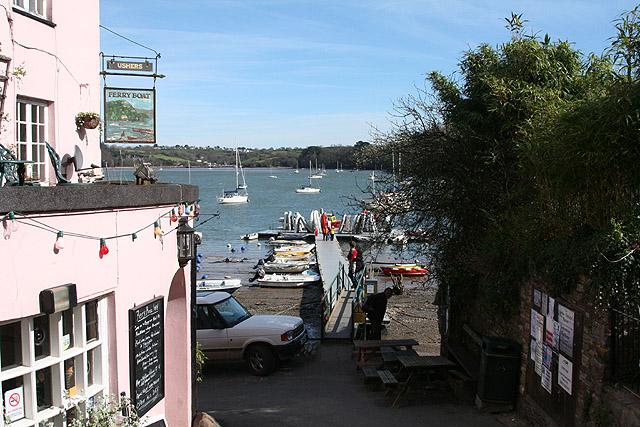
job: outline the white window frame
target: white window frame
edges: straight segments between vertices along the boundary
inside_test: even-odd
[[[47,7],[50,0],[13,0],[13,4],[15,8],[21,9],[29,13],[47,20]]]
[[[26,160],[36,162],[31,164],[26,164],[26,179],[42,182],[49,180],[48,156],[48,152],[45,144],[48,133],[48,105],[46,102],[22,99],[18,98],[16,102],[16,154],[19,160]]]
[[[0,370],[0,406],[4,400],[3,382],[22,377],[24,418],[6,424],[0,407],[0,426],[19,427],[44,426],[51,422],[54,427],[66,427],[66,411],[77,405],[80,411],[85,411],[95,403],[108,396],[108,342],[107,298],[100,298],[97,305],[98,325],[98,339],[88,342],[86,338],[86,319],[85,302],[73,308],[73,345],[66,349],[63,344],[62,325],[62,313],[49,314],[49,331],[50,355],[35,360],[34,317],[26,318],[19,320],[21,328],[22,361],[19,366],[14,365]],[[36,375],[38,371],[51,367],[52,406],[37,410]],[[65,387],[65,360],[75,360],[74,370],[76,395],[71,397],[67,395]],[[91,356],[93,356],[91,367],[93,382],[90,386],[87,367]]]

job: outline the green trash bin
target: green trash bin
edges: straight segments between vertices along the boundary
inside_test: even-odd
[[[477,397],[484,402],[514,404],[519,370],[519,343],[505,338],[488,336],[483,338],[480,369],[478,378]]]

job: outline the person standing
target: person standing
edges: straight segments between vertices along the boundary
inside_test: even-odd
[[[387,302],[393,294],[393,288],[386,288],[384,291],[368,297],[365,301],[364,308],[365,313],[371,324],[371,327],[367,339],[372,340],[380,340],[381,338],[382,323],[386,312]]]
[[[321,224],[323,236],[323,241],[327,241],[329,237],[328,238],[329,228],[328,230],[327,216],[325,212],[323,212],[321,216]]]
[[[355,276],[356,268],[356,259],[358,255],[358,251],[354,240],[349,242],[350,248],[348,255],[349,269],[348,275],[352,283],[352,288],[355,288],[357,284]]]

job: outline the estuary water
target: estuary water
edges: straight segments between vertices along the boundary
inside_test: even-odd
[[[194,222],[196,230],[203,234],[203,240],[197,251],[204,255],[198,278],[207,273],[210,279],[250,272],[256,261],[264,257],[268,249],[264,241],[244,241],[240,237],[247,233],[280,228],[279,220],[285,212],[298,212],[308,219],[312,210],[322,210],[333,213],[340,218],[345,214],[355,214],[360,212],[354,201],[368,196],[366,190],[371,186],[370,171],[342,171],[338,173],[331,168],[322,179],[312,179],[312,185],[321,189],[320,193],[312,194],[296,193],[296,189],[309,184],[309,169],[302,169],[296,174],[293,169],[245,169],[244,173],[250,202],[244,204],[230,205],[219,204],[216,199],[223,191],[235,188],[236,180],[234,168],[195,169],[173,168],[155,171],[160,183],[177,183],[198,185],[200,197],[199,219]],[[278,178],[269,178],[271,174]]]

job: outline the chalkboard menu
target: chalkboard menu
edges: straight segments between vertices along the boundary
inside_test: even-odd
[[[146,413],[157,403],[164,398],[164,305],[163,297],[158,297],[129,311],[130,351],[130,372],[131,396],[137,412],[140,417]]]

